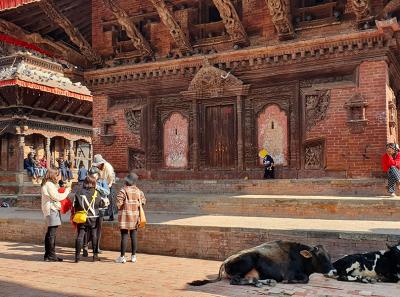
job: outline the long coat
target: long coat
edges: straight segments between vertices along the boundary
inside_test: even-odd
[[[143,193],[140,189],[135,186],[124,186],[117,195],[116,199],[118,211],[118,217],[119,225],[120,229],[124,229],[131,230],[136,229],[139,221],[139,208],[140,202],[143,206],[146,202],[146,199]]]

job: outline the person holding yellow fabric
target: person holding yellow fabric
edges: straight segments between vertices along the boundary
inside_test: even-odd
[[[263,159],[263,164],[265,168],[264,173],[264,179],[273,179],[275,178],[274,169],[274,162],[273,158],[269,155],[267,151],[265,151],[265,156]]]

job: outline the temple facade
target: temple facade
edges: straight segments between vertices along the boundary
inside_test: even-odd
[[[216,1],[107,1],[93,0],[92,46],[104,59],[106,67],[85,72],[85,83],[94,93],[94,148],[114,164],[120,173],[134,168],[146,176],[154,178],[262,178],[262,164],[257,152],[265,147],[277,163],[277,176],[285,178],[322,177],[372,177],[381,175],[380,158],[388,141],[397,141],[398,136],[396,96],[399,90],[398,33],[399,28],[394,11],[381,17],[388,1],[288,1],[280,0]]]
[[[398,93],[400,89],[398,1],[374,0],[201,0],[154,0],[138,1],[116,0],[94,0],[90,1],[52,0],[24,1],[29,3],[0,13],[0,32],[40,45],[44,49],[55,53],[81,69],[77,77],[93,94],[93,150],[111,162],[119,174],[135,169],[142,177],[164,179],[261,178],[263,168],[258,152],[265,148],[275,160],[278,178],[332,177],[381,177],[380,159],[386,143],[398,141]],[[27,21],[33,18],[39,19],[42,24]]]

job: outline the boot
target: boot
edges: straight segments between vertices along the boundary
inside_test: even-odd
[[[45,248],[44,261],[47,261],[48,260],[49,252],[49,237],[48,230],[45,236],[44,246]]]
[[[81,240],[76,239],[75,248],[75,263],[78,263],[80,260],[80,252],[83,244]]]
[[[48,236],[48,251],[47,258],[45,258],[45,261],[56,262],[61,262],[64,260],[61,258],[57,257],[55,250],[56,238],[55,234],[53,235]]]
[[[97,253],[93,255],[93,262],[100,261],[100,259]]]

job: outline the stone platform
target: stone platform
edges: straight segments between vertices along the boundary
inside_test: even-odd
[[[73,263],[73,250],[69,248],[59,247],[58,254],[66,260],[61,263],[42,262],[43,252],[43,246],[13,242],[0,242],[0,296],[15,297],[96,297],[100,296],[137,297],[240,297],[262,296],[279,297],[358,297],[362,296],[381,297],[397,297],[400,289],[400,284],[369,284],[347,283],[325,278],[318,274],[311,275],[310,283],[298,285],[278,284],[275,288],[268,287],[258,288],[246,286],[230,286],[227,280],[201,287],[190,287],[186,283],[196,279],[202,279],[206,277],[214,277],[219,268],[220,262],[194,259],[138,254],[138,261],[134,263],[117,264],[112,261],[118,256],[117,252],[106,251],[101,256],[101,262],[93,263],[83,260],[78,264]]]
[[[312,245],[323,244],[334,258],[350,253],[384,249],[387,243],[397,243],[400,239],[400,222],[368,220],[336,220],[306,219],[240,216],[208,215],[176,213],[162,213],[147,211],[149,224],[139,234],[140,252],[154,254],[221,260],[238,251],[270,240],[287,240],[296,241]],[[42,244],[45,231],[44,222],[40,211],[14,208],[0,209],[0,240],[7,241],[18,241]],[[112,250],[118,250],[120,236],[117,222],[104,222],[102,248]],[[57,241],[62,245],[72,247],[74,243],[75,233],[67,217],[63,217],[64,223],[59,233]]]
[[[344,179],[327,178],[323,179],[286,179],[264,180],[247,180],[243,179],[227,180],[141,180],[138,184],[145,193],[190,193],[213,194],[244,194],[267,195],[284,195],[323,196],[330,196],[334,195],[345,196],[378,196],[387,194],[386,187],[386,181],[383,179]],[[18,183],[15,175],[3,173],[0,176],[0,191],[1,195],[18,196],[19,194],[32,195],[40,193],[40,185],[34,185],[26,179],[26,174],[24,177],[24,183],[22,187],[18,187]],[[120,187],[123,181],[119,181],[116,187]]]

